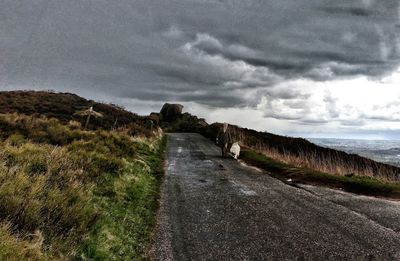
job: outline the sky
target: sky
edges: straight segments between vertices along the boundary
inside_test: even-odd
[[[254,129],[290,136],[377,139],[400,139],[400,0],[160,0],[0,0],[0,90],[31,89],[75,93],[90,99],[121,104],[129,110],[142,114],[159,111],[164,102],[176,102],[185,105],[184,110],[204,118],[209,122],[227,122]]]

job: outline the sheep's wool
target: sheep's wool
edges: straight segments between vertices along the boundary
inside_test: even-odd
[[[238,143],[236,141],[231,147],[230,151],[234,156],[235,159],[237,159],[240,153],[240,147]]]

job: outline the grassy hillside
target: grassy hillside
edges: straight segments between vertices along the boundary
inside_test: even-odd
[[[131,136],[132,132],[139,134],[138,130],[128,128],[113,131],[101,129],[88,131],[84,130],[78,122],[70,120],[68,111],[63,119],[57,111],[59,120],[41,116],[27,116],[19,114],[0,114],[0,260],[56,260],[79,259],[112,260],[129,260],[146,258],[151,233],[155,220],[156,201],[162,170],[162,155],[164,144],[161,131],[145,137],[141,135]],[[3,104],[3,111],[8,106]]]
[[[100,128],[109,130],[114,127],[118,128],[125,127],[135,127],[130,129],[139,130],[143,135],[144,131],[143,127],[148,117],[143,117],[128,111],[114,104],[107,104],[85,99],[74,94],[68,93],[57,93],[45,91],[0,91],[0,114],[13,113],[17,113],[27,115],[32,115],[45,116],[51,118],[55,118],[62,122],[66,123],[71,120],[78,121],[84,126],[87,117],[79,113],[93,107],[95,112],[101,113],[102,117],[91,117],[89,129],[96,129]]]
[[[295,138],[276,135],[265,132],[258,132],[253,130],[232,126],[232,131],[237,140],[243,144],[270,157],[285,163],[299,167],[305,167],[327,173],[335,174],[340,176],[352,174],[354,175],[374,177],[386,181],[400,181],[400,168],[398,167],[378,162],[355,154],[351,154],[333,149],[321,147],[301,138]],[[215,132],[218,127],[212,126],[212,132]]]

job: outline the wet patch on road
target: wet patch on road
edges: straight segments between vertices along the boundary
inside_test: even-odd
[[[257,193],[249,188],[245,185],[237,181],[235,181],[231,180],[230,183],[234,186],[232,187],[236,188],[239,193],[239,194],[247,196],[256,196],[257,194]]]

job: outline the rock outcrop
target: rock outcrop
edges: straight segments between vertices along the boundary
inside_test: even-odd
[[[174,121],[179,118],[182,114],[183,105],[179,104],[173,104],[165,103],[162,108],[160,112],[160,116],[161,120],[166,122],[170,122]]]

